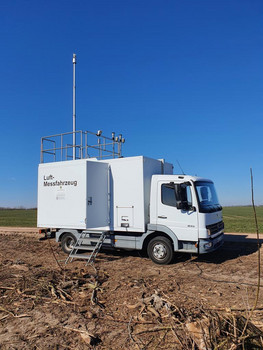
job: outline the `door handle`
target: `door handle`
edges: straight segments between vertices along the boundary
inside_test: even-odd
[[[165,219],[167,219],[167,216],[161,215],[162,216],[158,216],[158,218]]]

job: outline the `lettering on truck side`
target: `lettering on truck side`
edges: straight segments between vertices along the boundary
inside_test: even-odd
[[[54,180],[54,176],[50,175],[48,176],[44,176],[44,180],[43,185],[46,186],[77,186],[78,184],[79,183],[75,180],[61,181],[63,180],[49,181],[46,180]]]

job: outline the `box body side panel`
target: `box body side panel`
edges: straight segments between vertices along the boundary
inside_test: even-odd
[[[38,227],[61,228],[71,228],[84,229],[86,226],[86,201],[87,185],[86,162],[85,160],[76,160],[74,161],[70,161],[40,164],[38,171]]]
[[[140,232],[145,232],[146,226],[149,222],[150,218],[149,212],[151,183],[152,174],[160,174],[164,173],[168,174],[172,174],[173,170],[172,164],[166,163],[162,163],[162,161],[141,156],[133,157],[109,160],[111,176],[111,229],[115,231]]]
[[[166,163],[165,161],[164,166],[164,174],[171,175],[173,174],[173,164],[169,163]]]
[[[147,158],[145,156],[144,161],[144,170],[143,174],[144,180],[144,209],[145,225],[149,223],[150,221],[150,199],[151,185],[152,175],[155,174],[162,174],[163,170],[163,165],[161,161],[153,159]]]
[[[145,232],[144,203],[143,180],[143,157],[139,156],[140,157],[134,157],[108,160],[110,165],[111,181],[111,229],[115,231],[130,232]]]

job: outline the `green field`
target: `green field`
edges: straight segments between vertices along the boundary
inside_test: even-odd
[[[225,225],[225,232],[255,233],[256,229],[254,216],[253,207],[251,206],[235,206],[231,207],[223,207],[223,217]],[[260,233],[263,233],[263,206],[256,207],[257,219]]]
[[[238,232],[251,233],[256,232],[253,209],[251,206],[243,206],[237,207],[223,207],[223,214],[225,225],[225,232]],[[36,227],[37,223],[37,209],[0,209],[0,226],[7,226],[32,227]],[[263,233],[263,205],[256,208],[260,234]]]
[[[0,226],[22,227],[36,227],[37,223],[37,210],[35,209],[0,209]]]

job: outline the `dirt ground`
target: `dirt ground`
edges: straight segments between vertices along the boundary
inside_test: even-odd
[[[100,252],[94,266],[85,266],[85,260],[76,260],[66,265],[64,263],[66,256],[54,239],[39,240],[40,235],[33,230],[22,230],[14,229],[13,232],[0,230],[0,244],[2,248],[0,255],[0,349],[7,349],[210,349],[215,348],[204,341],[206,327],[210,329],[212,324],[218,328],[214,336],[217,337],[224,322],[230,324],[229,319],[244,320],[255,303],[258,275],[257,271],[258,265],[257,244],[242,242],[226,242],[221,250],[201,257],[179,254],[172,265],[166,266],[156,265],[145,256],[141,256],[136,252]],[[259,302],[250,319],[255,327],[255,332],[263,331],[263,321],[262,282],[261,283]],[[231,349],[242,349],[240,341],[243,332],[236,325],[232,330],[236,340],[231,344]],[[218,349],[230,349],[224,339]],[[210,322],[208,327],[205,320]]]

